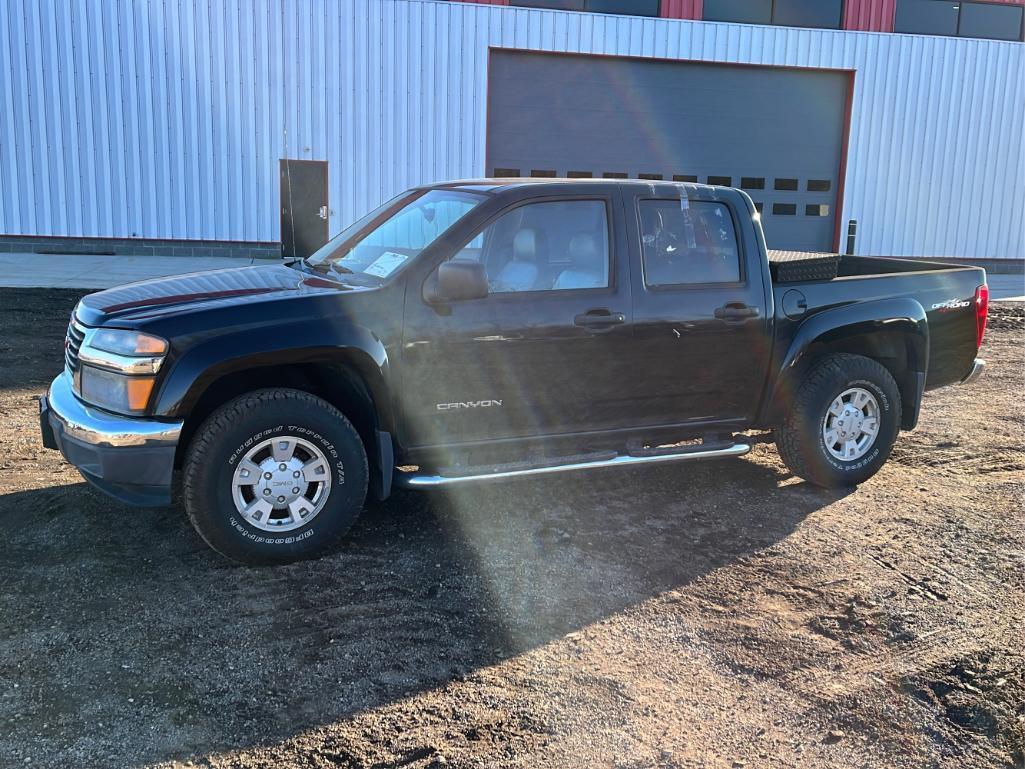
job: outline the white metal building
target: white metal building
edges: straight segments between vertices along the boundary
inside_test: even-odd
[[[96,2],[85,0],[3,0],[0,11],[0,249],[217,253],[278,249],[284,207],[313,245],[404,188],[421,183],[497,173],[674,177],[743,185],[762,206],[771,246],[835,249],[851,218],[858,221],[858,254],[1017,259],[1025,255],[1025,42],[662,18],[436,0],[207,0]]]

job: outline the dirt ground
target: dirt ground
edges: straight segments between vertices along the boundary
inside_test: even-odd
[[[976,385],[929,393],[919,429],[900,437],[893,459],[873,481],[847,493],[819,490],[789,476],[764,436],[748,458],[644,470],[606,471],[481,487],[451,496],[404,493],[370,509],[342,552],[315,562],[265,570],[232,567],[201,543],[177,508],[133,510],[92,491],[57,454],[40,448],[35,398],[60,367],[63,330],[77,294],[65,291],[0,290],[0,766],[93,767],[661,767],[993,767],[1025,764],[1025,536],[1023,532],[1025,312],[997,305],[983,352],[991,367]]]

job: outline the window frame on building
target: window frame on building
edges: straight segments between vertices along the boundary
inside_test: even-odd
[[[649,17],[659,17],[663,0],[508,0],[511,6],[541,9]]]
[[[755,9],[755,4],[748,0],[704,0],[702,20],[716,22],[753,24],[767,26],[780,26],[822,29],[843,29],[846,0],[758,0],[759,7],[755,13],[741,19],[743,9]],[[779,21],[778,7],[791,3],[795,5],[805,3],[809,6],[824,7],[828,2],[836,8],[836,25],[817,23],[802,23],[791,18],[786,21]],[[723,14],[717,18],[713,16],[716,3],[738,11],[734,14]],[[767,5],[767,17],[765,12]]]
[[[893,32],[899,34],[914,34],[953,37],[965,39],[981,39],[1014,42],[1025,41],[1025,5],[1005,2],[994,2],[986,0],[897,0],[895,6]],[[967,33],[962,29],[965,10],[988,7],[999,13],[1018,13],[1018,28],[1014,36],[998,36],[990,35],[982,36]],[[944,6],[953,14],[952,31],[924,28],[927,25],[915,25],[915,20],[909,17],[912,8],[924,9],[931,7],[938,9]]]

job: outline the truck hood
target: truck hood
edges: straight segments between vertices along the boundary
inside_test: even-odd
[[[228,303],[238,304],[292,295],[361,290],[365,288],[293,269],[282,264],[214,270],[154,279],[129,284],[87,295],[81,301],[77,309],[79,321],[88,326],[97,326],[112,321],[134,322],[153,319],[174,313]]]

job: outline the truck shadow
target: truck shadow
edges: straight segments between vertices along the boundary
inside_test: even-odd
[[[14,493],[0,497],[0,523],[8,533],[2,565],[4,629],[0,635],[0,679],[19,684],[0,700],[0,716],[13,743],[39,746],[32,765],[106,764],[133,767],[167,759],[207,756],[234,748],[268,744],[439,688],[692,582],[712,570],[755,554],[788,536],[805,517],[844,495],[793,482],[766,462],[730,460],[684,467],[600,472],[483,486],[447,495],[402,493],[370,509],[339,553],[314,561],[266,570],[230,566],[198,540],[177,508],[138,511],[111,502],[82,484]]]

